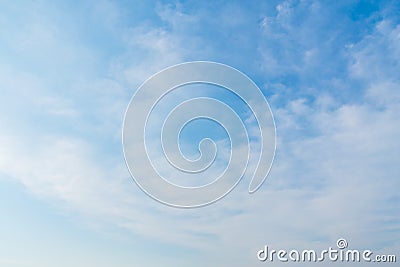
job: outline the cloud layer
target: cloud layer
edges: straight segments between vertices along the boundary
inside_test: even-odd
[[[0,167],[1,179],[15,179],[25,186],[32,194],[54,205],[67,214],[78,213],[81,220],[93,225],[104,225],[107,232],[121,230],[133,239],[139,237],[157,243],[161,258],[167,256],[171,245],[181,260],[170,260],[171,266],[204,266],[199,260],[206,258],[208,266],[258,266],[255,252],[266,244],[287,249],[322,248],[333,246],[339,237],[346,237],[352,248],[368,248],[380,253],[394,253],[399,250],[399,211],[400,108],[400,28],[397,3],[368,4],[352,3],[328,5],[322,2],[284,1],[276,4],[254,3],[245,6],[234,3],[209,4],[205,3],[159,4],[154,8],[141,4],[148,13],[145,19],[136,8],[101,1],[88,15],[82,11],[94,5],[85,3],[78,7],[33,3],[23,12],[13,4],[2,4],[11,12],[0,16],[0,28],[6,29],[0,36],[0,80],[1,96]],[[123,115],[130,98],[139,84],[164,67],[184,61],[201,59],[220,61],[238,68],[255,80],[270,102],[277,126],[278,148],[272,172],[259,192],[253,195],[247,193],[248,181],[244,181],[228,196],[216,204],[197,210],[178,210],[160,205],[143,194],[132,181],[123,161],[120,138]]]

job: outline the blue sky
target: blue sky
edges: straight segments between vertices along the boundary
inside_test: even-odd
[[[0,1],[0,266],[42,267],[53,266],[260,266],[255,253],[267,243],[279,248],[324,248],[334,245],[338,238],[346,237],[351,248],[368,248],[381,253],[397,253],[400,249],[400,196],[398,191],[400,168],[400,4],[396,1],[255,1],[248,3],[240,1],[175,1]],[[152,74],[174,64],[194,60],[216,61],[233,66],[252,78],[267,98],[275,118],[277,133],[277,148],[275,161],[268,179],[256,194],[248,195],[246,180],[224,199],[210,206],[193,210],[180,210],[161,205],[144,194],[133,182],[124,163],[121,141],[121,126],[125,110],[135,90]]]

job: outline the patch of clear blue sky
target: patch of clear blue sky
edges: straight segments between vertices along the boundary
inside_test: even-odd
[[[386,16],[391,18],[399,8],[397,1],[348,1],[327,3],[291,1],[290,6],[294,11],[285,28],[276,21],[278,1],[255,1],[244,4],[239,1],[226,2],[222,1],[213,2],[183,1],[178,3],[159,2],[146,5],[126,2],[118,3],[125,16],[121,21],[122,28],[132,26],[139,21],[143,25],[150,25],[184,35],[188,41],[197,38],[202,40],[206,52],[196,51],[187,55],[187,60],[212,60],[225,63],[241,69],[261,86],[269,83],[264,90],[266,95],[270,95],[274,84],[284,84],[289,91],[288,97],[306,97],[312,100],[316,90],[321,92],[325,90],[335,94],[332,83],[332,79],[347,79],[347,68],[349,64],[347,57],[348,52],[346,46],[357,42],[370,33],[376,22]],[[194,22],[190,20],[177,26],[169,20],[162,19],[156,14],[161,11],[161,6],[169,8],[187,16],[196,18]],[[274,55],[280,59],[281,70],[277,72],[266,73],[263,60],[260,55],[260,50],[272,50]],[[360,88],[356,81],[347,80],[347,86],[341,91],[336,91],[336,96],[345,101],[356,101]],[[319,59],[313,64],[309,64],[302,72],[297,70],[304,68],[303,53],[308,50],[316,50]],[[228,17],[232,23],[221,24],[220,20],[227,12],[232,14]],[[270,27],[271,32],[263,33],[262,26],[264,22],[271,22]],[[310,5],[315,5],[315,10],[310,12]],[[377,12],[385,9],[385,13]]]

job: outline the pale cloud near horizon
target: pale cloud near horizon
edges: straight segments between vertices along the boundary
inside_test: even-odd
[[[160,18],[170,26],[163,27],[145,24],[119,30],[127,49],[114,57],[106,58],[106,75],[96,75],[97,60],[89,62],[95,52],[85,53],[90,49],[74,42],[58,44],[61,25],[36,24],[24,42],[15,35],[16,49],[30,47],[25,53],[49,58],[50,62],[40,67],[46,70],[54,64],[67,71],[69,65],[78,67],[77,78],[65,80],[64,88],[57,90],[57,85],[63,84],[63,78],[49,77],[42,73],[1,64],[0,88],[3,100],[0,119],[6,126],[0,133],[0,173],[23,184],[30,192],[64,211],[67,217],[71,209],[91,224],[104,224],[110,233],[115,228],[126,230],[128,234],[201,252],[216,263],[212,265],[257,266],[255,252],[267,243],[279,248],[325,248],[334,244],[339,237],[347,237],[352,248],[365,247],[386,253],[399,251],[399,202],[400,116],[400,78],[398,73],[400,58],[400,25],[386,17],[373,24],[373,28],[351,43],[339,42],[339,55],[332,64],[346,68],[339,70],[321,70],[324,81],[312,83],[318,78],[316,71],[331,65],[326,60],[332,51],[325,52],[317,47],[322,40],[315,36],[308,38],[309,24],[325,18],[315,16],[304,26],[295,24],[297,19],[308,12],[317,15],[322,5],[317,2],[296,8],[293,1],[285,1],[276,6],[277,14],[260,16],[256,29],[252,29],[249,35],[267,36],[271,42],[261,41],[253,45],[258,49],[248,58],[260,64],[241,62],[243,71],[258,76],[263,72],[267,78],[259,80],[272,107],[277,126],[278,148],[275,163],[265,184],[254,196],[247,193],[248,181],[244,180],[230,195],[213,205],[197,210],[180,210],[162,206],[146,196],[132,181],[124,164],[120,144],[120,129],[125,108],[136,87],[153,73],[173,64],[206,57],[211,60],[227,59],[230,54],[212,45],[206,37],[191,39],[190,26],[206,20],[203,9],[194,14],[186,14],[183,8],[159,4],[156,9]],[[221,17],[221,24],[229,30],[252,20],[247,13],[233,6],[229,7],[243,23],[227,23],[234,20]],[[304,81],[285,83],[281,73],[302,73]],[[111,5],[107,28],[120,24],[114,20],[119,16],[118,6]],[[31,45],[44,40],[48,49]],[[311,88],[328,84],[331,88]],[[296,35],[298,47],[291,42]],[[32,66],[39,59],[31,58]],[[60,64],[56,57],[63,54]],[[238,64],[237,59],[232,59],[231,63]]]

